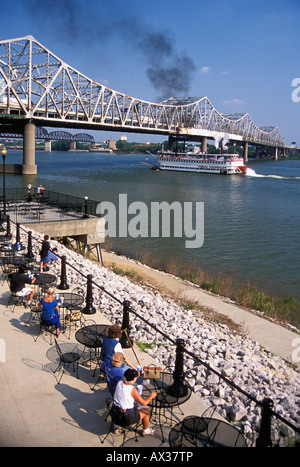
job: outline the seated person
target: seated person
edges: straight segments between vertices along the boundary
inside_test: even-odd
[[[26,284],[33,284],[37,278],[31,278],[26,274],[27,270],[22,264],[19,268],[18,272],[9,273],[10,287],[11,292],[15,293],[19,297],[28,297],[27,305],[30,305],[32,301],[35,294],[35,288],[33,287],[26,286]]]
[[[51,263],[55,261],[58,261],[59,263],[59,259],[57,255],[56,255],[58,250],[57,249],[56,247],[51,250],[50,249],[48,253],[48,257],[50,261],[50,263]]]
[[[101,362],[101,369],[105,371],[109,389],[112,395],[114,394],[117,383],[121,380],[123,380],[124,373],[124,369],[121,368],[124,362],[124,357],[123,353],[117,352],[113,356],[111,361]]]
[[[108,330],[108,335],[104,337],[102,344],[100,358],[101,362],[110,362],[114,354],[118,352],[124,354],[124,359],[123,368],[130,368],[137,369],[125,356],[121,345],[119,342],[119,338],[122,332],[121,327],[115,324],[110,326]]]
[[[57,338],[59,336],[61,324],[59,318],[59,308],[57,300],[55,298],[55,287],[50,287],[45,298],[43,297],[40,301],[40,306],[42,306],[42,312],[41,316],[42,322],[48,325],[55,325]]]
[[[46,271],[50,269],[49,268],[48,265],[55,261],[61,262],[56,254],[57,253],[57,249],[56,247],[51,250],[48,250],[47,256],[42,259],[41,260],[41,265],[40,270]]]
[[[111,361],[101,362],[101,369],[105,371],[109,389],[113,396],[115,389],[118,382],[123,379],[124,374],[127,368],[124,364],[124,354],[117,351],[113,356]],[[136,386],[141,390],[143,386],[138,386],[143,384],[143,378],[140,372],[138,372],[139,379],[136,382]]]
[[[114,402],[111,414],[114,424],[118,426],[126,426],[138,423],[141,419],[143,426],[143,435],[154,435],[155,430],[149,428],[149,422],[150,418],[148,409],[144,408],[156,397],[156,392],[152,392],[149,397],[145,399],[140,395],[137,389],[134,385],[139,375],[137,371],[132,369],[127,369],[124,374],[123,381],[119,381],[116,387],[114,395]],[[135,402],[143,408],[137,408]]]

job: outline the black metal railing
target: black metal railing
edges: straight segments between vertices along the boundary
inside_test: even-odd
[[[208,370],[216,375],[228,385],[253,402],[261,409],[261,420],[260,427],[256,443],[256,447],[268,447],[272,446],[271,435],[271,422],[273,417],[290,427],[295,433],[300,434],[300,428],[273,410],[273,401],[267,397],[260,401],[229,379],[220,373],[192,352],[186,349],[182,339],[173,339],[154,324],[150,322],[130,306],[130,302],[126,300],[122,301],[92,279],[92,275],[86,275],[70,263],[68,263],[65,256],[56,255],[62,259],[61,273],[60,277],[61,283],[67,286],[67,279],[66,266],[70,267],[87,280],[86,299],[86,305],[82,312],[88,314],[95,314],[96,310],[93,305],[93,291],[92,286],[96,287],[106,294],[123,307],[123,312],[122,329],[127,331],[121,336],[130,335],[130,315],[134,316],[149,326],[170,343],[176,347],[176,356],[175,367],[173,375],[175,380],[177,374],[181,374],[181,368],[177,368],[183,360],[183,355],[185,354],[192,358],[196,364],[200,364]],[[40,238],[33,238],[31,232],[22,227],[17,226],[18,233],[20,228],[28,235],[28,250],[27,255],[32,255],[32,239],[40,242]],[[126,337],[121,344],[125,348],[130,346]],[[180,390],[180,385],[183,381],[178,381],[177,390]]]
[[[45,190],[41,196],[37,194],[37,187],[31,187],[29,190],[26,186],[19,188],[12,188],[6,189],[6,201],[8,213],[14,212],[16,216],[26,213],[26,210],[32,214],[32,220],[27,222],[44,222],[43,214],[45,206],[54,207],[62,213],[74,213],[82,217],[95,216],[99,216],[97,213],[97,206],[99,205],[99,201],[92,200],[88,198],[65,194],[49,190]],[[0,195],[0,202],[3,202],[3,196]],[[15,204],[17,203],[22,203],[19,205]],[[46,221],[50,221],[48,217]]]

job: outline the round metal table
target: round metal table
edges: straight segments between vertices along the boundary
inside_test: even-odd
[[[69,292],[62,292],[64,293],[59,292],[55,295],[58,296],[57,300],[60,307],[64,308],[69,309],[71,310],[73,307],[78,306],[82,304],[84,300],[84,296],[75,293]],[[60,300],[63,298],[63,301]]]
[[[61,317],[65,327],[65,329],[69,328],[69,339],[70,337],[71,329],[72,325],[77,327],[77,323],[81,323],[80,322],[81,313],[79,313],[79,317],[73,320],[72,319],[72,314],[73,310],[77,308],[82,304],[84,300],[84,296],[75,293],[69,292],[62,292],[64,293],[58,292],[55,297],[58,303],[59,308]],[[64,313],[69,312],[68,315]]]
[[[21,256],[17,255],[12,255],[14,256],[8,256],[0,257],[0,263],[3,264],[22,265],[26,265],[24,266],[28,267],[27,265],[31,263],[34,263],[34,260],[27,258],[22,255]]]
[[[153,399],[149,405],[155,406],[157,408],[171,408],[175,406],[179,406],[188,400],[191,396],[192,391],[190,386],[185,382],[183,382],[182,391],[179,390],[177,394],[172,390],[174,383],[174,379],[173,374],[166,372],[161,372],[161,378],[157,379],[152,379],[148,380],[145,376],[145,390],[149,392],[156,391],[159,395],[154,399]]]
[[[172,428],[169,434],[169,443],[171,447],[185,447],[189,448],[196,447],[247,447],[247,442],[243,435],[236,427],[225,421],[219,419],[193,416],[188,416]]]
[[[35,275],[36,280],[34,281],[34,285],[40,285],[38,286],[44,285],[51,284],[55,282],[56,280],[56,276],[52,274],[46,273],[42,273]]]
[[[181,386],[177,386],[178,392],[176,392],[176,385],[174,385],[174,378],[172,373],[162,372],[160,379],[144,379],[143,392],[146,397],[148,393],[157,392],[157,396],[147,405],[152,408],[151,415],[151,419],[158,423],[160,428],[163,442],[164,442],[164,436],[162,427],[166,422],[169,426],[172,425],[173,415],[173,408],[183,404],[191,397],[192,391],[191,387],[184,381],[182,382]],[[170,415],[167,413],[170,412]]]
[[[94,377],[98,365],[100,367],[100,349],[102,345],[102,342],[107,330],[111,325],[95,324],[91,325],[85,326],[76,331],[75,335],[75,339],[89,349],[90,353],[90,359],[89,357],[90,363],[94,359],[96,360],[96,364],[93,375]],[[93,349],[95,352],[92,357],[92,353]]]
[[[106,331],[109,327],[109,325],[93,324],[94,325],[85,326],[76,331],[75,336],[76,340],[80,343],[89,348],[94,349],[99,349],[102,345],[102,341],[106,333]]]

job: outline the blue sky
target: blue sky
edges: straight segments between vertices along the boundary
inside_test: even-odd
[[[278,126],[288,145],[295,140],[300,146],[300,103],[292,102],[292,80],[300,77],[299,45],[300,0],[173,0],[16,0],[12,2],[0,0],[1,24],[1,39],[20,37],[30,34],[64,61],[89,77],[111,88],[137,98],[155,102],[168,96],[169,92],[178,96],[207,96],[218,110],[225,113],[234,112],[249,113],[254,122],[259,126],[265,125]],[[169,76],[175,75],[172,71],[176,65],[178,80],[172,88],[170,79],[167,83],[158,80],[160,69],[169,70]],[[97,140],[116,137],[116,133],[97,133]],[[146,140],[148,136],[128,135],[129,140]],[[161,136],[151,138],[160,142]]]

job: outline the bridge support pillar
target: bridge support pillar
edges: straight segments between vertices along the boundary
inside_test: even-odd
[[[207,137],[203,137],[202,140],[202,145],[201,150],[202,148],[202,153],[206,153],[207,151]]]
[[[45,141],[45,152],[51,152],[51,140],[49,139]]]
[[[255,156],[257,160],[259,157],[259,149],[260,149],[258,145],[256,147],[256,156]]]
[[[244,158],[244,162],[248,162],[248,142],[245,142],[244,145],[244,152],[243,156]]]
[[[70,144],[70,150],[73,151],[71,150],[76,150],[76,141],[71,141]]]
[[[173,136],[169,136],[168,143],[168,150],[173,151],[174,142],[174,138]]]
[[[276,160],[278,160],[278,147],[275,147],[275,151],[274,158]]]
[[[37,166],[35,163],[35,126],[32,122],[27,122],[24,127],[23,140],[23,157],[22,174],[37,174]]]

